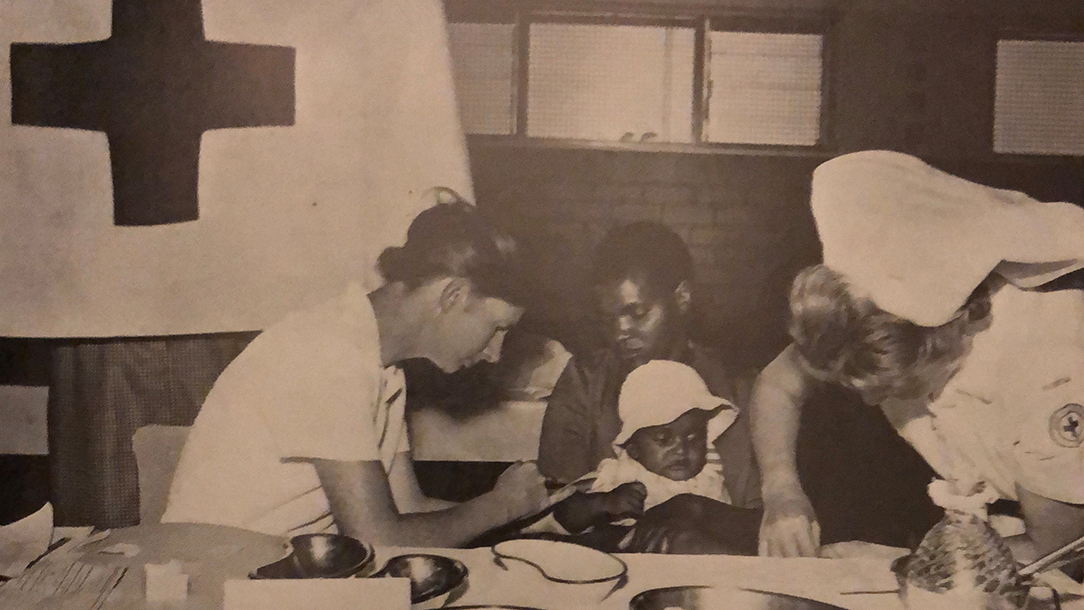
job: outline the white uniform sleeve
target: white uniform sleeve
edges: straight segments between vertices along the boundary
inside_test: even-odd
[[[1006,433],[1011,441],[1012,456],[1018,470],[1017,483],[1033,493],[1058,501],[1076,504],[1084,504],[1084,397],[1084,357],[1079,350],[1070,348],[1052,348],[1036,358],[1036,373],[1022,376],[1029,382],[1015,395],[1006,423],[1010,426]]]
[[[265,393],[262,404],[256,405],[283,459],[323,459],[343,461],[377,461],[381,459],[375,417],[380,399],[381,369],[353,345],[345,341],[328,340],[317,346],[315,341],[301,341],[295,344],[298,349],[285,359],[290,361],[293,370],[280,372],[289,378],[268,382],[275,390]]]

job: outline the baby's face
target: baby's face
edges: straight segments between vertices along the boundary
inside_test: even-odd
[[[631,457],[636,460],[652,473],[677,481],[683,481],[695,477],[705,467],[707,454],[707,442],[706,438],[707,418],[704,410],[692,409],[668,424],[641,428],[631,436],[625,447]]]

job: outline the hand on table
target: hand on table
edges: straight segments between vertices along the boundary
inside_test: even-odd
[[[759,552],[760,556],[785,557],[814,557],[820,545],[820,527],[809,499],[800,488],[764,495],[764,513],[761,524],[759,538]]]
[[[549,506],[549,496],[545,484],[545,480],[534,462],[516,462],[511,465],[499,476],[494,488],[490,493],[507,512],[507,521],[518,519],[541,511]]]

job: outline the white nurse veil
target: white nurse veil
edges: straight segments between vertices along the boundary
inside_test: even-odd
[[[940,171],[911,156],[891,151],[865,151],[839,156],[820,165],[813,173],[811,203],[826,266],[843,275],[855,290],[870,297],[881,309],[923,326],[937,326],[948,322],[978,285],[995,270],[1021,288],[1034,287],[1084,266],[1084,209],[1067,202],[1041,203],[1023,193],[984,186]]]

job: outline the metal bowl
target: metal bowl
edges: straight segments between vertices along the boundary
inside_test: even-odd
[[[509,605],[458,605],[456,606],[446,606],[444,610],[543,610],[539,608],[523,606]]]
[[[536,608],[528,606],[516,606],[490,605],[486,605],[486,602],[479,606],[448,606],[444,607],[444,610],[543,610],[540,608]]]
[[[843,610],[837,606],[803,598],[788,595],[739,589],[716,588],[704,586],[678,586],[643,591],[632,598],[629,605],[630,610],[663,610],[670,609],[693,610],[717,610],[721,608],[741,608],[745,610]]]
[[[380,571],[372,576],[377,577],[407,578],[410,582],[411,605],[415,610],[441,607],[451,599],[453,595],[457,598],[466,590],[468,570],[462,562],[445,556],[426,554],[407,554],[391,558]]]
[[[371,565],[375,556],[373,548],[369,545],[351,537],[338,534],[309,534],[292,537],[289,542],[290,552],[280,560],[258,568],[249,575],[251,579],[344,578],[352,577],[362,572]]]

